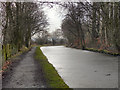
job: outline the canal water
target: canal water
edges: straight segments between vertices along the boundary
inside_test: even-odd
[[[47,57],[49,62],[53,65],[59,74],[63,79],[67,85],[71,88],[117,88],[118,86],[118,57],[116,57],[104,54],[88,51],[84,50],[69,48],[62,46],[43,46],[45,47],[41,47],[41,49],[46,57]]]

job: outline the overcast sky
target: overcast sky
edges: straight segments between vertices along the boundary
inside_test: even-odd
[[[50,24],[49,27],[49,32],[55,31],[56,29],[60,28],[62,21],[62,16],[60,12],[61,12],[61,8],[57,5],[54,5],[51,9],[50,7],[45,5],[43,10],[44,10],[45,13],[48,19],[48,23]],[[64,11],[63,13],[65,13]]]
[[[44,10],[45,14],[47,15],[48,21],[50,25],[49,26],[49,32],[55,31],[56,29],[60,29],[61,27],[62,20],[64,16],[66,13],[66,11],[59,6],[57,5],[53,5],[53,6],[51,9],[49,6],[45,5]],[[74,1],[79,1],[77,0],[49,0],[50,1],[48,2],[53,1],[61,2]],[[41,1],[48,1],[48,0],[38,0]]]
[[[62,21],[65,14],[66,14],[66,11],[64,11],[64,9],[61,8],[59,5],[53,5],[53,7],[51,8],[49,6],[46,5],[44,6],[44,11],[48,19],[48,21],[50,25],[49,25],[49,32],[55,31],[56,29],[60,29],[61,28]],[[80,0],[38,0],[38,1],[49,1],[50,2],[53,1],[54,2],[54,1],[57,1],[57,2],[66,2],[69,1],[69,2],[75,2],[76,1],[76,2]],[[83,0],[81,0],[82,2]],[[85,0],[84,1],[85,1]]]

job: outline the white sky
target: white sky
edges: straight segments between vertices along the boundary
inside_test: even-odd
[[[64,9],[61,8],[57,5],[53,5],[53,6],[51,9],[49,6],[45,5],[44,7],[44,11],[47,16],[48,20],[49,25],[50,23],[49,28],[49,32],[55,31],[56,29],[60,29],[61,27],[62,20],[65,14],[66,14],[66,10],[65,12]],[[55,2],[53,1],[60,2],[65,2],[70,1],[68,2],[73,1],[79,1],[77,0],[37,0],[40,1],[44,1]]]
[[[50,7],[45,5],[44,10],[45,13],[48,19],[48,23],[50,24],[48,28],[49,28],[49,32],[55,31],[56,29],[60,28],[62,21],[62,17],[60,13],[61,10],[59,6],[55,5],[51,8]]]
[[[64,19],[64,15],[65,15],[67,11],[63,11],[65,10],[61,8],[60,7],[59,5],[55,5],[54,3],[53,8],[48,7],[50,6],[45,5],[43,10],[44,10],[45,13],[48,19],[48,23],[50,24],[48,28],[50,29],[47,31],[51,32],[57,30],[55,29],[60,29],[61,27],[63,17]],[[54,1],[59,2],[67,2],[67,1],[71,2],[75,2],[76,1],[76,2],[80,0],[37,0],[38,1],[43,1],[56,2]],[[82,0],[80,1],[84,1],[86,0]]]

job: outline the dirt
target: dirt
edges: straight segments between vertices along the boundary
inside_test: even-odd
[[[13,63],[12,63],[7,71],[8,72],[3,73],[2,80],[2,88],[45,88],[47,87],[45,79],[41,68],[39,62],[38,64],[37,60],[34,59],[35,47],[33,48],[29,51],[28,52],[23,54],[16,58],[16,61],[15,59]]]

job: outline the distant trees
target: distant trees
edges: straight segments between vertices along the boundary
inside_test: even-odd
[[[38,35],[35,40],[37,44],[41,44],[42,46],[42,44],[55,45],[60,45],[65,44],[66,41],[63,35],[63,33],[61,29],[56,29],[56,30],[50,33],[47,31],[43,31],[43,33],[38,34]]]
[[[52,41],[52,45],[60,45],[65,44],[66,41],[64,37],[63,38],[63,33],[61,29],[56,29],[56,30],[52,32],[50,38],[51,36]]]
[[[69,44],[73,43],[72,44],[78,47],[80,46],[82,49],[90,47],[89,48],[95,47],[93,48],[104,49],[113,50],[118,49],[116,50],[120,51],[120,43],[119,45],[120,40],[120,36],[118,35],[120,31],[120,11],[119,12],[120,7],[120,3],[118,2],[92,2],[94,3],[86,2],[69,2],[71,3],[66,3],[66,7],[64,8],[67,8],[68,12],[64,20],[63,21],[62,25],[62,29],[64,33],[64,34],[68,40]],[[72,37],[72,38],[70,37],[71,35]]]
[[[50,39],[49,41],[50,33],[46,30],[43,31],[37,34],[37,38],[36,36],[35,41],[36,43],[41,45],[46,44],[50,44]]]
[[[43,11],[41,6],[36,3],[32,2],[1,2],[0,5],[1,6],[0,9],[2,14],[1,17],[2,22],[1,24],[1,28],[3,35],[3,45],[4,51],[5,53],[7,58],[7,53],[5,52],[9,52],[7,51],[8,45],[10,49],[16,48],[16,52],[20,50],[24,44],[27,47],[31,46],[30,45],[31,37],[37,33],[41,31],[44,31],[47,26],[48,23],[45,15]]]

